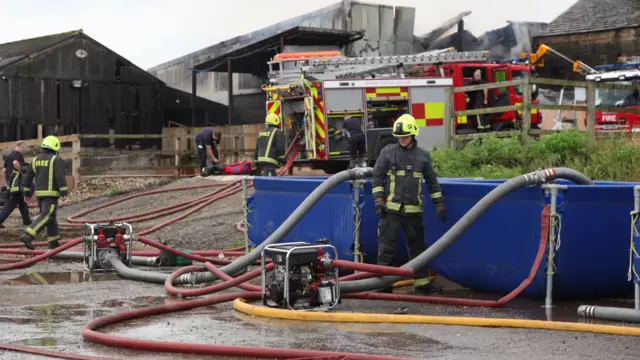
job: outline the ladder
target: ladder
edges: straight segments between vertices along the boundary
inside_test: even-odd
[[[486,62],[489,55],[489,51],[456,52],[450,48],[420,54],[365,57],[346,57],[314,58],[301,61],[299,66],[286,70],[269,72],[270,83],[291,83],[299,80],[301,75],[310,75],[318,80],[327,80],[372,74],[396,73],[398,68],[410,65],[419,65],[467,62]]]
[[[471,62],[486,61],[489,55],[489,51],[482,51],[462,52],[453,51],[444,53],[434,54],[400,55],[368,57],[340,57],[321,59],[309,59],[307,62],[309,66],[327,66],[360,65],[402,65],[429,64],[439,63],[462,62],[468,61]]]

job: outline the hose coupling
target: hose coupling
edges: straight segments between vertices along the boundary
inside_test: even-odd
[[[332,263],[333,265],[333,259],[330,258],[328,254],[324,254],[324,256],[320,259],[321,263],[324,267],[325,268],[329,270],[333,269]]]
[[[597,308],[597,306],[591,305],[580,305],[577,311],[578,315],[583,317],[590,318],[595,318],[595,312]]]
[[[541,169],[524,175],[525,181],[530,185],[537,185],[545,183],[551,181],[555,180],[557,178],[556,171],[552,168],[548,169]]]
[[[191,276],[196,274],[194,273],[188,273],[180,276],[176,279],[176,283],[181,284],[186,284],[195,285],[195,276]]]
[[[162,265],[162,262],[160,257],[158,256],[154,257],[147,257],[145,265],[148,266],[153,266],[158,267]]]
[[[373,173],[373,168],[367,167],[364,168],[358,167],[348,170],[350,171],[352,176],[351,177],[352,180],[357,180],[364,179],[368,177],[371,177]]]

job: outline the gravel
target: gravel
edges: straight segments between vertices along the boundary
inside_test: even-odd
[[[146,236],[151,239],[164,242],[175,248],[196,250],[207,249],[219,249],[244,245],[244,235],[236,230],[235,222],[242,220],[241,192],[213,203],[180,221],[160,229]],[[129,185],[121,179],[95,179],[87,185],[79,185],[75,201],[71,194],[71,203],[61,206],[58,216],[59,223],[66,222],[67,217],[87,208],[98,207],[102,204],[133,194],[160,188],[170,188],[208,184],[214,184],[211,178],[194,177],[173,181],[165,185],[157,186],[168,180],[154,178],[143,181],[132,179]],[[90,220],[106,220],[112,217],[141,213],[154,208],[176,204],[211,193],[216,188],[200,188],[143,196],[97,210],[79,218]],[[16,210],[5,223],[6,229],[0,230],[0,243],[16,242],[23,229],[19,214]],[[167,216],[139,223],[129,221],[134,228],[134,232],[139,232],[186,213],[188,209]],[[62,237],[74,237],[81,234],[81,229],[61,229]],[[134,188],[139,190],[115,196],[103,196],[107,194],[114,194],[113,188],[124,189]],[[99,196],[87,200],[77,201],[78,199],[87,198],[92,195]],[[30,209],[34,217],[38,214],[37,209]]]

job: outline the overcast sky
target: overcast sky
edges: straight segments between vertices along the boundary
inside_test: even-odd
[[[338,0],[320,0],[310,1],[288,0],[273,1],[253,0],[113,0],[105,1],[83,0],[0,0],[0,43],[79,29],[142,68],[146,69],[219,42],[332,4]],[[473,13],[466,18],[466,28],[478,36],[487,30],[504,26],[508,20],[549,22],[573,4],[577,0],[538,0],[532,4],[519,1],[496,0],[360,0],[364,2],[416,7],[415,34],[424,34],[445,20],[463,11],[469,10]]]

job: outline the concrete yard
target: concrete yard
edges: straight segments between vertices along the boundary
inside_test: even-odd
[[[635,337],[559,331],[429,325],[299,322],[255,317],[237,312],[228,304],[138,319],[99,331],[130,338],[190,343],[308,349],[375,354],[417,359],[574,359],[578,360],[611,358],[622,359],[637,358],[640,343]],[[48,260],[28,268],[0,272],[0,343],[36,347],[47,350],[116,358],[157,359],[209,359],[222,357],[143,352],[106,347],[83,340],[80,331],[85,324],[94,318],[135,308],[184,301],[167,295],[163,286],[122,279],[115,274],[89,275],[83,271],[81,263]],[[241,246],[244,237],[234,226],[242,217],[241,196],[237,194],[213,204],[195,214],[147,236],[179,249],[218,249]],[[510,318],[605,323],[600,321],[579,319],[576,314],[578,303],[557,303],[551,312],[546,312],[540,301],[517,299],[503,308],[495,309],[366,301],[344,300],[336,311],[352,311],[389,314],[399,311],[408,314]],[[139,213],[206,194],[213,189],[196,189],[137,198],[84,216],[92,219]],[[21,228],[17,211],[0,231],[0,243],[17,243]],[[59,222],[82,209],[98,205],[114,199],[103,197],[88,200],[60,208]],[[438,282],[444,285],[446,295],[498,299],[498,295],[475,294],[439,277]],[[211,183],[212,179],[196,177],[170,183],[165,186],[172,187]],[[632,299],[608,299],[585,303],[632,307]],[[0,350],[1,359],[42,359],[47,358]],[[181,213],[139,224],[133,223],[135,231],[150,228]],[[64,229],[66,237],[80,236],[80,229]],[[2,255],[0,262],[7,264],[9,255]],[[176,269],[161,269],[167,273]],[[411,289],[396,289],[401,293]]]

